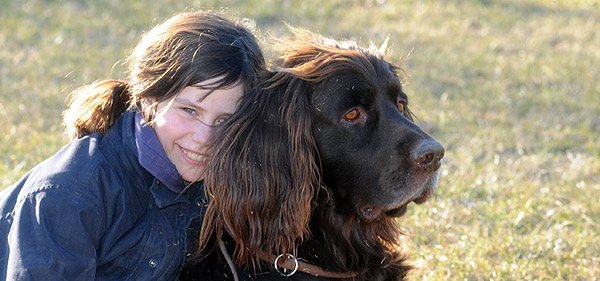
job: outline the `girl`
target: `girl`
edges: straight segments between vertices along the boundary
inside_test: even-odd
[[[76,92],[64,117],[67,130],[74,139],[54,155],[36,166],[19,181],[0,193],[0,279],[19,280],[172,280],[177,278],[186,254],[187,237],[197,233],[206,204],[203,195],[203,173],[209,159],[208,141],[214,128],[235,111],[240,97],[252,87],[265,68],[264,59],[256,39],[241,21],[231,20],[212,12],[195,12],[176,15],[145,34],[130,56],[127,81],[109,80],[97,82]]]

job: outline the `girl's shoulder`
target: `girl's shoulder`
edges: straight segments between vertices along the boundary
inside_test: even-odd
[[[146,185],[147,177],[138,162],[136,151],[130,147],[135,146],[133,138],[128,137],[122,130],[123,124],[120,124],[106,134],[96,133],[74,139],[52,156],[37,165],[32,169],[19,181],[7,189],[14,189],[23,197],[35,192],[52,192],[77,194],[84,200],[93,202],[107,200],[106,196],[112,194],[120,194],[131,186]]]
[[[28,196],[32,193],[57,191],[77,194],[81,194],[81,198],[92,200],[97,194],[101,193],[102,186],[115,186],[104,181],[111,178],[110,174],[122,169],[122,164],[106,156],[101,150],[102,137],[91,135],[85,137],[76,139],[71,141],[52,156],[35,166],[22,178],[16,183],[7,189],[18,189],[21,196]]]

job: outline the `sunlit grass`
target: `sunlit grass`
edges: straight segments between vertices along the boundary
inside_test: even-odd
[[[49,156],[67,142],[60,127],[61,115],[69,91],[98,79],[120,78],[125,67],[120,63],[149,27],[179,11],[188,9],[228,7],[230,12],[255,19],[262,39],[286,34],[284,23],[313,30],[340,39],[358,40],[364,45],[381,43],[390,35],[390,60],[400,62],[411,76],[405,88],[411,99],[410,104],[420,121],[446,148],[439,186],[433,199],[422,205],[411,205],[407,214],[398,221],[411,235],[405,238],[412,261],[421,265],[412,275],[414,280],[599,280],[600,269],[600,99],[600,2],[593,0],[525,0],[493,0],[405,1],[396,0],[328,1],[146,1],[18,1],[0,0],[0,147],[0,188],[10,185],[37,163]]]

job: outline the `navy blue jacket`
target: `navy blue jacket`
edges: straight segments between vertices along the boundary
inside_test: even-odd
[[[176,280],[186,255],[187,232],[194,233],[197,229],[188,229],[193,219],[196,227],[200,226],[205,206],[202,183],[196,183],[182,193],[173,192],[139,164],[135,135],[135,112],[127,111],[105,135],[95,134],[73,140],[54,155],[36,166],[18,182],[0,193],[0,280],[96,280]]]

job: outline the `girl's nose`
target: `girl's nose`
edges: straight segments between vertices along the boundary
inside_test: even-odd
[[[203,144],[208,142],[211,136],[214,129],[214,126],[208,124],[204,122],[200,121],[196,127],[195,125],[194,131],[192,135],[192,140],[197,143],[201,143]]]

